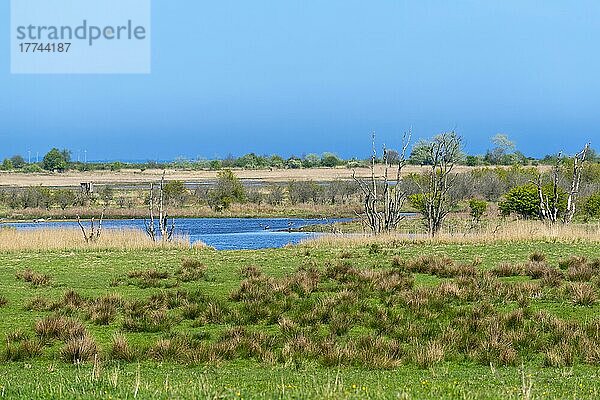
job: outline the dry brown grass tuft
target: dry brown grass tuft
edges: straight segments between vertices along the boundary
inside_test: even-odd
[[[597,301],[597,295],[594,287],[589,284],[585,283],[573,283],[567,288],[572,297],[573,302],[577,305],[588,306],[593,306]]]
[[[123,334],[118,333],[113,336],[112,346],[110,354],[113,359],[127,361],[131,361],[135,358],[135,354],[129,343],[127,339]]]
[[[59,339],[64,340],[69,338],[82,336],[86,334],[86,327],[78,320],[58,315],[53,315],[37,321],[35,325],[35,331],[40,338],[49,339]]]
[[[16,279],[31,283],[32,285],[36,287],[49,285],[52,278],[48,275],[35,272],[28,268],[22,271],[18,271],[16,274]]]
[[[88,334],[84,334],[72,337],[66,341],[65,345],[61,348],[61,356],[64,360],[75,364],[95,360],[99,355],[99,347],[94,339]]]
[[[182,261],[181,267],[175,272],[176,277],[183,282],[197,281],[203,278],[206,272],[207,268],[201,261],[187,258]]]

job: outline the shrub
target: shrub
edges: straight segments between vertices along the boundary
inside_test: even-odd
[[[479,222],[485,213],[488,207],[487,201],[475,198],[469,200],[470,215],[474,221]]]
[[[540,202],[537,185],[533,184],[522,185],[515,187],[505,194],[503,199],[499,202],[498,206],[504,215],[509,215],[513,213],[517,214],[524,218],[538,218],[541,212],[540,207]],[[559,210],[559,215],[565,212],[567,204],[567,194],[561,189],[559,189],[559,198],[557,206]],[[553,189],[552,185],[547,185],[542,187],[542,193],[550,199],[550,206],[554,208],[553,195]]]
[[[583,204],[582,211],[585,218],[592,219],[600,219],[600,192],[594,194],[587,198]]]

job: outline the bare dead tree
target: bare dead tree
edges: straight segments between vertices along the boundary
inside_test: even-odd
[[[453,131],[449,131],[435,136],[429,145],[429,154],[431,162],[431,166],[429,171],[426,176],[426,185],[419,184],[421,192],[416,198],[417,207],[425,219],[428,234],[433,237],[440,231],[444,220],[450,211],[453,204],[450,191],[453,186],[456,175],[452,173],[456,163],[459,159],[461,152],[462,139]]]
[[[548,221],[553,224],[559,221],[560,217],[560,212],[561,194],[565,194],[560,185],[561,166],[565,160],[562,156],[562,152],[559,152],[551,172],[552,187],[552,191],[549,195],[544,193],[541,173],[539,174],[536,182],[540,204],[540,219]],[[570,172],[571,178],[570,187],[567,196],[566,210],[562,218],[563,224],[570,224],[575,214],[581,179],[582,170],[591,144],[587,143],[581,151],[574,155]]]
[[[590,149],[590,143],[587,143],[581,151],[573,156],[573,160],[570,191],[568,192],[567,206],[563,221],[566,224],[571,223],[576,211],[576,205],[578,197],[583,167]]]
[[[559,190],[560,171],[562,152],[558,152],[556,159],[556,162],[551,171],[552,185],[552,191],[551,196],[544,193],[541,173],[538,173],[537,179],[535,182],[537,188],[540,205],[540,220],[546,220],[553,224],[557,222],[559,218],[560,188]]]
[[[403,217],[401,209],[406,199],[406,193],[401,190],[402,169],[406,164],[406,154],[411,138],[411,129],[403,135],[401,152],[396,156],[397,167],[395,177],[390,177],[390,171],[393,167],[390,162],[390,152],[384,144],[383,149],[382,160],[384,167],[383,176],[376,176],[377,153],[375,141],[375,132],[372,133],[372,152],[370,166],[371,177],[367,180],[356,176],[356,170],[353,170],[352,176],[359,186],[364,196],[363,206],[364,214],[360,216],[364,224],[370,229],[373,234],[378,234],[395,230]]]
[[[163,173],[158,189],[158,205],[154,205],[155,193],[155,187],[154,183],[150,183],[149,198],[149,222],[144,219],[145,229],[147,234],[154,242],[161,241],[172,241],[175,228],[175,220],[173,217],[169,226],[168,215],[164,207],[164,193],[165,171]],[[154,213],[156,208],[158,208],[158,221],[156,221]],[[158,232],[156,226],[158,223]]]
[[[90,223],[90,228],[89,233],[86,229],[81,221],[80,217],[81,216],[77,215],[77,220],[78,224],[81,229],[85,242],[88,243],[96,242],[101,235],[102,231],[102,224],[104,216],[105,210],[102,211],[97,227],[95,224],[95,219],[96,218],[92,217]]]

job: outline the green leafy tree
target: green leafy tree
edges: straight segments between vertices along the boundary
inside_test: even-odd
[[[303,167],[303,162],[299,159],[295,158],[291,158],[287,160],[286,163],[287,168],[292,169],[299,169]]]
[[[209,204],[214,210],[221,211],[230,207],[232,203],[244,201],[245,195],[245,189],[239,179],[231,170],[227,169],[218,172],[217,177],[217,182],[215,188],[210,191],[208,197]]]
[[[165,184],[163,190],[164,197],[164,201],[169,205],[178,207],[182,206],[185,202],[188,196],[188,191],[183,181],[175,180],[176,181],[171,181]]]
[[[424,140],[419,140],[413,147],[410,155],[408,161],[410,164],[417,165],[431,165],[433,161],[431,157],[431,142]]]
[[[512,164],[516,162],[519,158],[512,155],[516,148],[515,143],[509,139],[507,135],[503,134],[496,134],[491,140],[494,145],[493,149],[487,153],[485,158],[488,163],[495,165],[501,165]]]
[[[67,167],[68,162],[66,158],[65,159],[65,154],[56,148],[52,148],[43,158],[42,165],[43,169],[50,171],[58,170],[59,171],[64,171]]]
[[[15,168],[11,160],[9,159],[4,159],[2,164],[1,167],[2,170],[9,171]]]
[[[322,166],[327,167],[331,167],[329,168],[335,167],[341,164],[341,161],[335,154],[331,153],[324,153],[321,159],[321,162]]]
[[[9,159],[11,161],[13,166],[15,169],[19,169],[23,168],[26,164],[26,162],[22,156],[20,155],[15,155]]]
[[[302,163],[305,168],[310,168],[317,167],[321,166],[321,157],[320,157],[316,154],[311,153],[305,156]]]

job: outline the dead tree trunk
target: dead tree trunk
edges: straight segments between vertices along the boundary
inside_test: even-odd
[[[567,201],[567,206],[563,221],[566,224],[571,223],[576,211],[576,206],[581,179],[581,175],[590,147],[590,143],[587,143],[582,150],[573,157],[573,161],[571,185]]]
[[[559,221],[560,215],[561,194],[563,191],[560,186],[561,165],[563,162],[562,151],[557,156],[557,160],[552,169],[551,175],[552,183],[552,192],[550,196],[543,193],[543,186],[541,174],[538,174],[538,178],[536,182],[540,204],[540,219],[548,221],[553,224]],[[581,179],[581,175],[586,158],[589,151],[590,144],[588,142],[580,152],[574,155],[571,170],[571,178],[570,187],[567,196],[566,206],[562,220],[564,224],[570,224],[575,214]]]
[[[364,196],[363,205],[364,214],[360,216],[364,223],[374,235],[395,230],[403,217],[401,209],[406,199],[406,193],[401,190],[400,186],[402,177],[401,174],[403,168],[406,164],[406,154],[411,138],[411,130],[403,135],[402,151],[399,154],[395,179],[390,179],[389,172],[391,168],[388,149],[384,145],[382,160],[384,167],[383,176],[377,176],[376,172],[377,158],[377,152],[375,142],[375,133],[372,134],[372,152],[370,164],[370,176],[369,180],[358,178],[354,169],[352,176],[359,186]]]
[[[105,210],[103,210],[99,219],[97,227],[95,225],[95,219],[96,218],[92,217],[90,223],[91,224],[89,232],[87,231],[82,223],[79,215],[77,215],[77,221],[80,228],[82,232],[84,239],[86,243],[97,242],[102,232],[102,224]]]
[[[453,203],[450,195],[450,191],[454,183],[452,172],[456,163],[460,156],[462,139],[453,131],[440,134],[435,137],[430,144],[429,148],[429,152],[431,163],[431,167],[427,177],[427,187],[421,187],[421,198],[418,207],[423,215],[425,220],[428,233],[431,237],[436,236],[441,229],[444,220],[450,211]]]
[[[172,241],[175,228],[175,220],[173,217],[169,226],[168,215],[164,207],[164,189],[165,173],[164,171],[159,186],[158,203],[157,207],[154,203],[155,192],[153,183],[150,184],[149,199],[149,221],[144,220],[145,228],[147,234],[154,242],[161,241]],[[158,221],[155,220],[154,212],[156,207],[158,208]],[[158,223],[158,230],[157,232],[156,225]]]
[[[559,218],[559,213],[560,191],[559,185],[560,173],[560,167],[562,155],[562,152],[557,155],[557,160],[552,169],[551,178],[552,176],[552,198],[543,192],[543,184],[541,174],[539,174],[536,182],[540,204],[540,219],[548,221],[553,224],[557,222]]]

